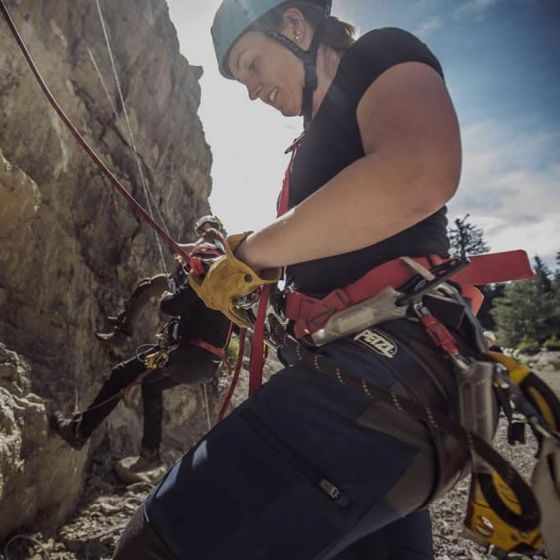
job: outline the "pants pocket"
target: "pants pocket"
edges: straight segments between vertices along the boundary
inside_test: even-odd
[[[211,431],[194,449],[175,465],[149,498],[146,507],[147,517],[156,532],[177,557],[183,560],[308,560],[342,536],[356,519],[355,511],[335,482],[322,475],[311,462],[294,451],[286,440],[280,437],[254,412],[243,405]]]
[[[279,436],[270,428],[250,409],[245,409],[242,414],[243,417],[253,429],[263,440],[268,445],[292,467],[297,471],[334,503],[341,507],[347,507],[350,503],[348,498],[340,489],[337,485],[325,477],[320,472],[310,461],[294,450]]]

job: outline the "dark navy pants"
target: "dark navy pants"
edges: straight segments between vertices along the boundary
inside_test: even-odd
[[[432,495],[437,479],[436,451],[427,427],[407,417],[397,421],[389,414],[385,415],[368,396],[323,376],[293,356],[283,356],[288,366],[269,380],[263,388],[216,427],[173,467],[147,500],[141,513],[143,524],[167,554],[154,555],[146,545],[138,546],[147,533],[126,531],[115,558],[175,558],[185,560],[311,560],[386,558],[413,560],[432,558],[429,520],[425,512],[406,517],[425,505]],[[416,391],[408,388],[411,380],[419,385],[430,383],[423,368],[394,336],[376,330],[385,340],[376,351],[344,338],[318,350],[346,372],[414,398]],[[403,533],[395,532],[395,556],[371,556],[356,544],[382,528],[389,536],[392,523],[403,523]],[[445,400],[435,387],[433,399]],[[351,555],[353,544],[357,554]]]

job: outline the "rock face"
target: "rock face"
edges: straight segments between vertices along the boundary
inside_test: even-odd
[[[104,326],[104,317],[114,313],[139,279],[163,270],[153,232],[135,217],[124,200],[104,179],[62,124],[41,93],[5,25],[0,18],[0,300],[0,541],[23,524],[49,529],[60,523],[76,501],[87,460],[87,448],[79,452],[71,450],[48,430],[47,413],[60,408],[68,412],[87,404],[99,387],[103,377],[117,360],[131,354],[137,344],[151,341],[158,321],[155,305],[138,326],[134,343],[116,352],[98,343],[93,334]],[[157,217],[177,240],[190,241],[195,218],[209,211],[211,156],[197,114],[200,98],[199,67],[193,69],[181,55],[165,0],[100,1],[134,138],[130,141],[96,4],[89,0],[10,0],[7,4],[52,92],[85,137],[124,185],[146,207],[146,198],[137,167],[141,166]],[[170,447],[189,443],[187,421],[200,413],[200,390],[185,388],[166,398],[167,416],[174,419],[171,432],[163,427]],[[106,441],[114,452],[132,452],[139,447],[137,404],[133,398],[115,413]],[[175,264],[164,247],[168,268]],[[105,435],[103,430],[93,443],[97,445]],[[135,144],[138,161],[130,146]]]
[[[31,391],[30,370],[28,365],[19,355],[0,344],[0,455],[0,509],[1,531],[6,533],[33,520],[40,525],[61,523],[64,515],[77,499],[80,492],[82,474],[87,456],[62,449],[59,443],[48,437],[48,425],[45,401]]]

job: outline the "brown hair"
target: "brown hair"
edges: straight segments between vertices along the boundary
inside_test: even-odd
[[[257,30],[261,27],[267,27],[277,30],[282,26],[284,12],[290,8],[295,8],[301,11],[304,17],[314,30],[325,17],[323,10],[320,6],[313,2],[302,0],[295,0],[289,1],[271,10],[257,20],[251,28]],[[355,27],[349,23],[340,20],[333,16],[328,16],[321,40],[322,44],[336,51],[343,52],[347,50],[354,42]]]

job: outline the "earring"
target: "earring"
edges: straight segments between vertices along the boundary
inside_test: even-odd
[[[299,33],[295,35],[294,38],[296,42],[300,42],[299,41],[301,37],[301,36]]]

